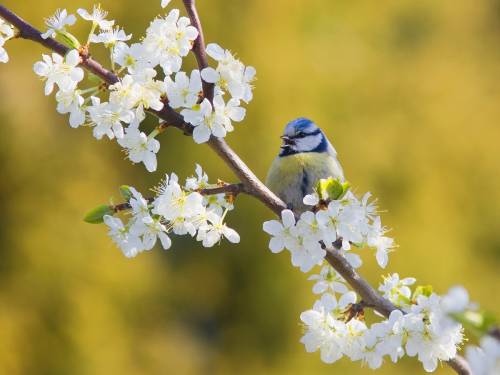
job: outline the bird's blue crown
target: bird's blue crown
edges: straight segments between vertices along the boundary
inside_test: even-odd
[[[295,134],[301,132],[308,132],[317,130],[318,128],[313,121],[303,117],[301,117],[291,121],[286,125],[285,129],[285,133],[290,133]]]

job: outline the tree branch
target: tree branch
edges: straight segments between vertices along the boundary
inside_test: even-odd
[[[392,311],[397,309],[390,301],[384,298],[365,280],[364,280],[339,252],[338,250],[326,249],[327,252],[326,259],[332,266],[353,288],[360,296],[366,304],[385,316],[388,317]]]
[[[240,180],[242,184],[237,184],[239,192],[244,192],[253,196],[262,202],[276,214],[280,215],[281,211],[287,208],[284,202],[268,189],[223,139],[212,137],[208,144],[230,168]],[[366,303],[387,317],[396,307],[377,293],[350,265],[338,251],[332,250],[327,250],[326,259],[332,266],[351,286],[362,298]],[[0,16],[19,30],[19,37],[36,42],[59,54],[64,55],[69,52],[69,48],[51,38],[43,39],[40,32],[31,25],[2,5],[0,5]],[[208,66],[202,29],[195,5],[195,0],[183,0],[185,6],[192,24],[198,29],[199,35],[193,46],[193,52],[196,57],[200,70]],[[81,65],[89,71],[99,77],[108,84],[114,84],[120,80],[113,72],[106,69],[89,55],[83,48],[80,52],[82,60]],[[182,116],[165,103],[164,108],[160,111],[148,110],[167,124],[181,130],[186,134],[192,134],[193,126],[185,122]],[[465,359],[458,356],[447,362],[459,375],[473,375]],[[210,101],[213,97],[213,86],[203,81],[203,88],[204,96]],[[126,203],[115,207],[125,207]]]
[[[225,183],[220,186],[212,188],[206,188],[199,190],[199,193],[203,195],[209,195],[226,194],[231,195],[235,197],[239,194],[242,193],[246,193],[246,189],[244,184],[240,183],[230,184],[225,184]]]
[[[195,3],[195,0],[183,0],[184,5],[193,26],[197,28],[199,34],[197,38],[194,42],[192,49],[195,55],[200,71],[209,66],[205,48],[204,37],[202,26],[199,18]],[[205,82],[204,80],[202,81],[204,97],[208,99],[212,103],[214,92],[214,83]]]

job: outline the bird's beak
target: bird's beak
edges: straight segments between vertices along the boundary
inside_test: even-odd
[[[296,143],[289,137],[284,135],[280,137],[283,141],[283,147],[294,145]]]

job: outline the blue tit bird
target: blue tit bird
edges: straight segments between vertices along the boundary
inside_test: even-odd
[[[309,209],[303,203],[303,196],[312,193],[319,179],[331,177],[339,179],[344,182],[343,170],[338,160],[336,151],[320,128],[311,120],[304,118],[298,118],[288,123],[281,138],[283,140],[278,157],[272,162],[265,184],[296,213],[301,213]]]

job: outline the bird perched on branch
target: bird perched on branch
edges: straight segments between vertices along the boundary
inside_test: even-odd
[[[266,181],[266,185],[287,204],[289,208],[299,214],[308,208],[303,203],[303,196],[312,193],[319,179],[331,177],[344,181],[343,171],[337,158],[337,153],[320,128],[310,120],[305,118],[298,118],[287,124],[281,139],[283,140],[278,157],[272,162]]]

